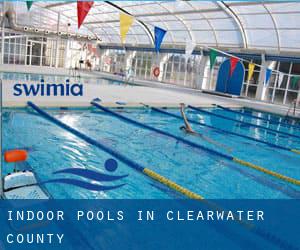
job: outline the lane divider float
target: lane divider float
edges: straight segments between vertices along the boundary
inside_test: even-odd
[[[248,125],[254,127],[262,129],[286,136],[298,138],[300,139],[300,136],[285,132],[276,130],[274,129],[268,128],[264,126],[259,125],[247,122],[242,121],[232,118],[218,114],[216,114],[212,112],[204,110],[200,108],[195,107],[190,105],[187,106],[192,109],[200,112],[212,116],[210,115],[214,116],[228,120],[229,120],[240,123]]]
[[[244,116],[261,120],[282,126],[292,128],[300,129],[300,126],[295,125],[291,124],[277,122],[269,119],[257,116],[251,114],[245,113],[235,110],[233,110],[229,108],[219,105],[214,105],[217,107],[229,112],[237,114]]]
[[[200,195],[195,193],[187,189],[159,174],[147,168],[132,160],[126,156],[111,148],[100,142],[93,139],[79,131],[62,122],[41,109],[38,106],[31,102],[26,103],[40,115],[51,122],[64,129],[83,140],[90,144],[95,146],[100,149],[111,155],[120,161],[124,163],[133,169],[156,181],[181,194],[189,198],[194,199],[205,199]]]
[[[225,130],[217,127],[205,124],[195,120],[189,119],[188,120],[189,122],[195,124],[200,125],[204,127],[207,127],[214,130],[218,131],[222,133],[229,134],[235,136],[236,136],[250,140],[268,145],[268,146],[279,149],[291,152],[298,154],[300,154],[300,150],[290,148],[278,145],[262,140],[258,139],[248,136]],[[150,105],[142,104],[152,109],[154,111],[182,120],[182,118],[180,115],[174,114],[158,108],[149,106]]]
[[[90,103],[97,108],[118,118],[121,120],[139,127],[153,131],[163,135],[174,139],[185,144],[198,149],[203,150],[211,154],[219,156],[228,160],[230,160],[240,164],[240,165],[248,167],[277,178],[296,185],[300,185],[300,180],[299,180],[289,177],[283,175],[269,170],[251,163],[227,154],[222,153],[204,146],[185,139],[181,137],[172,134],[156,128],[129,118],[113,111],[97,103],[93,102]]]
[[[41,109],[32,102],[26,103],[40,115],[46,119],[76,136],[90,144],[95,146],[108,153],[119,160],[135,170],[141,173],[166,186],[171,189],[180,193],[189,198],[199,200],[216,209],[222,209],[216,205],[206,200],[202,196],[191,191],[164,177],[161,175],[149,169],[144,167],[111,148],[91,138],[77,130],[62,122],[57,119]],[[272,243],[276,245],[280,245],[292,247],[289,243],[284,240],[261,229],[253,224],[246,223],[242,221],[238,221],[245,229],[249,230]]]

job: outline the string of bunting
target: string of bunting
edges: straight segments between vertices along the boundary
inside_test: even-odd
[[[252,78],[254,73],[255,66],[262,68],[265,66],[260,65],[239,57],[230,54],[215,48],[213,48],[206,46],[210,51],[209,55],[210,61],[210,70],[214,67],[218,53],[223,54],[230,57],[230,71],[229,73],[231,77],[239,61],[244,61],[248,63],[248,74],[247,79],[248,83]],[[120,36],[122,44],[125,44],[127,34],[130,28],[136,19],[134,16],[122,13],[120,13]],[[77,6],[78,28],[79,29],[84,21],[86,17],[93,5],[94,1],[77,1]],[[155,52],[159,53],[161,45],[165,36],[168,31],[158,27],[151,24],[149,25],[154,26],[154,38]],[[265,78],[264,85],[268,85],[270,79],[273,71],[278,73],[278,87],[280,88],[284,78],[287,74],[274,69],[266,68]],[[187,63],[188,58],[192,55],[193,51],[197,45],[196,42],[191,39],[186,39],[185,58]],[[300,79],[300,75],[291,75],[290,79],[291,87],[295,89],[298,85]],[[29,11],[32,6],[34,1],[26,1],[27,8]]]
[[[218,53],[223,54],[230,57],[230,76],[232,76],[232,72],[233,74],[235,68],[238,61],[243,61],[248,63],[248,73],[247,80],[248,82],[252,79],[255,67],[256,66],[262,68],[264,68],[264,66],[254,63],[243,58],[240,58],[236,56],[214,48],[209,47],[205,47],[209,49],[210,65],[210,69],[212,69],[215,63]],[[265,86],[267,86],[271,77],[273,71],[274,72],[278,73],[278,87],[280,88],[281,85],[283,81],[285,75],[290,75],[290,78],[291,88],[295,89],[299,86],[298,85],[300,79],[300,75],[291,74],[287,74],[280,71],[268,68],[266,68],[264,83]]]
[[[120,36],[122,44],[124,44],[126,40],[127,33],[129,32],[130,28],[134,22],[136,18],[133,16],[128,14],[122,13],[120,13]],[[94,2],[92,1],[77,1],[77,10],[78,24],[78,28],[81,28],[80,27],[92,6]],[[167,31],[159,27],[155,26],[154,27],[154,38],[155,50],[158,54],[159,53],[161,45],[165,36],[167,32]]]

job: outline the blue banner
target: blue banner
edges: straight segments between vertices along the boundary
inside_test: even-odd
[[[167,31],[161,28],[155,26],[154,30],[155,36],[155,51],[158,53],[160,49],[161,45],[162,42],[165,35]]]
[[[66,250],[73,249],[108,249],[112,250],[117,249],[143,250],[154,249],[238,249],[299,249],[300,244],[299,231],[300,217],[298,213],[300,206],[300,200],[209,200],[201,201],[181,199],[179,200],[51,200],[47,201],[25,200],[5,200],[0,201],[1,209],[0,219],[1,225],[0,250],[29,249],[62,249]]]
[[[268,68],[266,69],[266,73],[264,85],[268,85],[272,72],[272,70]]]

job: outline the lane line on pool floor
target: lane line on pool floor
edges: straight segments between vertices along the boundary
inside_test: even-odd
[[[139,127],[153,131],[166,136],[174,139],[192,147],[200,149],[210,153],[238,163],[243,166],[254,169],[261,172],[292,184],[299,185],[300,187],[300,180],[295,179],[281,174],[264,168],[260,166],[254,164],[243,160],[233,156],[222,153],[204,146],[185,139],[181,137],[172,134],[156,128],[132,119],[117,113],[95,102],[91,102],[92,105],[101,110],[112,115],[121,120]]]
[[[250,114],[245,113],[235,110],[233,110],[229,108],[216,104],[215,105],[215,106],[224,110],[232,113],[237,114],[244,116],[246,116],[252,118],[258,119],[264,121],[269,122],[274,125],[276,124],[282,126],[286,128],[291,128],[300,129],[300,126],[295,125],[291,124],[282,123],[270,120],[270,119],[265,118],[257,116]]]
[[[278,145],[268,142],[261,140],[245,135],[239,134],[234,132],[223,130],[225,129],[218,128],[214,126],[208,125],[204,123],[199,122],[191,119],[188,119],[189,122],[195,124],[205,127],[207,127],[213,130],[219,131],[222,133],[230,134],[231,135],[236,136],[250,140],[268,145],[268,146],[283,150],[291,152],[298,154],[300,154],[300,151],[296,149],[293,149]],[[154,111],[167,115],[171,116],[178,119],[182,120],[182,118],[180,115],[174,114],[164,110],[154,107],[144,104],[142,104],[150,108]]]
[[[247,122],[242,121],[225,116],[224,115],[216,114],[212,112],[204,110],[200,108],[195,107],[190,105],[188,105],[188,108],[190,108],[193,110],[195,110],[201,113],[208,114],[206,115],[215,116],[224,119],[233,121],[239,123],[258,128],[263,129],[268,131],[272,131],[274,133],[280,134],[285,136],[293,137],[299,139],[300,139],[300,136],[285,132],[276,130],[274,129],[268,128],[264,126],[259,125]]]
[[[80,138],[88,143],[93,145],[110,154],[138,172],[140,172],[164,185],[184,195],[189,198],[199,200],[203,202],[209,206],[216,209],[223,209],[212,202],[206,200],[200,195],[193,192],[181,186],[174,182],[151,170],[142,166],[123,155],[99,142],[91,138],[57,119],[41,109],[32,102],[28,102],[27,104],[43,117],[53,123]],[[273,244],[277,245],[282,245],[287,246],[292,249],[294,247],[290,243],[283,240],[275,235],[265,231],[258,227],[254,224],[250,224],[241,220],[242,221],[236,221],[246,229],[254,233]]]
[[[156,181],[166,186],[172,190],[176,191],[191,199],[198,199],[203,200],[201,199],[205,199],[200,195],[187,189],[163,176],[145,167],[123,155],[117,151],[93,139],[79,131],[64,123],[49,114],[38,107],[38,106],[31,102],[26,103],[39,114],[46,119],[76,136],[80,138],[88,143],[93,145],[97,147],[116,158],[120,161],[124,163],[135,170]]]

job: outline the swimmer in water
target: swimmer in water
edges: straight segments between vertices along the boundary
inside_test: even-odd
[[[197,136],[208,142],[217,146],[225,148],[226,151],[231,152],[232,150],[232,149],[226,146],[215,141],[210,138],[199,133],[193,130],[190,124],[189,123],[184,111],[185,107],[185,105],[184,103],[180,103],[180,108],[181,114],[183,118],[184,122],[185,125],[180,127],[180,129],[187,133],[192,135]]]

